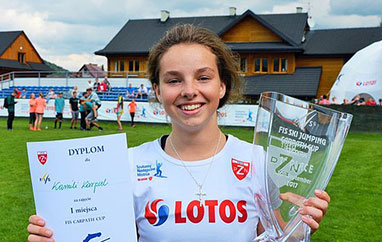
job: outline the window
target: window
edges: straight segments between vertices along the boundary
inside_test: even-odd
[[[268,62],[267,58],[255,58],[254,63],[254,71],[258,73],[267,73],[268,71]]]
[[[263,72],[268,72],[268,59],[264,58],[262,58],[262,69],[261,67],[262,71]]]
[[[139,72],[139,60],[129,60],[129,72]]]
[[[242,72],[246,72],[247,70],[247,59],[245,58],[240,58],[240,71]]]
[[[287,59],[285,58],[275,58],[273,61],[273,71],[276,72],[287,72]]]
[[[129,63],[129,72],[133,72],[134,70],[134,61],[130,60]]]
[[[118,72],[118,61],[115,61],[114,66],[114,71],[117,72]]]
[[[261,58],[257,58],[254,60],[254,64],[255,70],[253,71],[257,72],[260,72],[261,68]]]
[[[273,60],[273,68],[274,66],[273,71],[276,72],[280,72],[280,63],[279,58],[277,58]]]
[[[123,72],[124,72],[124,61],[120,61],[120,71]]]
[[[283,58],[282,60],[281,58],[281,72],[287,72],[287,59]]]
[[[139,72],[139,62],[137,59],[135,62],[135,71],[138,72]]]
[[[20,53],[19,51],[18,56],[18,62],[22,64],[25,64],[25,53]]]

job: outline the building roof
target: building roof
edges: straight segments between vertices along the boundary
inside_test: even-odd
[[[83,71],[87,71],[91,76],[96,77],[104,77],[106,76],[106,72],[99,66],[96,64],[88,63],[90,64],[85,64],[80,68],[79,72]]]
[[[210,29],[220,36],[226,32],[243,19],[249,16],[253,18],[262,24],[281,38],[284,42],[231,43],[227,43],[234,51],[241,52],[270,52],[274,51],[283,52],[302,52],[303,55],[351,55],[368,45],[374,42],[382,39],[382,27],[337,29],[317,30],[310,30],[307,27],[307,21],[308,17],[307,13],[277,14],[255,14],[250,9],[240,15],[228,16],[213,16],[168,18],[167,22],[161,22],[160,19],[147,19],[129,20],[107,45],[104,49],[94,52],[98,55],[127,55],[142,54],[147,55],[154,44],[159,41],[166,31],[172,27],[179,24],[192,24]],[[305,35],[305,40],[303,43],[304,33]]]
[[[5,32],[0,32],[0,55],[2,55],[16,39],[23,31],[3,31]]]
[[[253,17],[283,39],[287,45],[293,46],[301,43],[307,19],[307,13],[291,14],[282,14],[256,15],[251,10],[247,10],[243,15],[227,16],[186,17],[170,18],[165,22],[161,22],[160,19],[151,19],[129,20],[111,41],[107,45],[104,49],[95,52],[95,54],[100,55],[127,54],[148,54],[152,46],[159,41],[166,31],[175,25],[184,24],[192,24],[209,29],[219,35],[221,35],[227,31],[242,19],[248,16]],[[276,43],[268,43],[267,49],[270,45]]]
[[[32,71],[52,71],[47,65],[40,63],[29,62],[26,64],[22,64],[15,60],[4,59],[0,59],[0,68],[11,69],[21,70]]]
[[[360,28],[338,29],[313,30],[308,32],[306,36],[306,40],[304,44],[304,55],[351,55],[374,42],[382,40],[382,27],[370,27],[368,28]]]
[[[256,96],[263,92],[269,91],[273,91],[296,97],[301,96],[316,96],[320,80],[322,68],[320,67],[296,67],[294,74],[281,74],[277,75],[273,74],[250,76],[245,77],[245,82],[244,95],[249,96]]]
[[[43,63],[27,62],[26,64],[22,64],[20,63],[16,60],[4,59],[0,59],[0,68],[9,69],[23,70],[30,71],[52,71],[48,66]],[[42,59],[34,48],[32,44],[28,38],[23,31],[2,31],[4,32],[0,32],[0,55],[2,55],[12,44],[21,34],[24,34],[26,38],[30,43],[32,47],[36,52],[37,56],[43,61]]]

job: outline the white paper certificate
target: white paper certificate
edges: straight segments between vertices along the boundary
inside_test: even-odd
[[[29,162],[36,209],[37,214],[46,220],[46,226],[54,231],[54,238],[56,242],[137,242],[132,196],[131,177],[127,157],[126,134],[116,134],[95,137],[56,141],[27,143]]]

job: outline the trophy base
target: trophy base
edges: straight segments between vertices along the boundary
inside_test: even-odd
[[[265,232],[260,235],[253,240],[253,242],[310,242],[311,232],[311,228],[306,224],[302,222],[300,222],[300,223],[293,232],[286,236],[280,237],[276,237],[267,235]]]

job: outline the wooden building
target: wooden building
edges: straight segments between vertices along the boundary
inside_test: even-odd
[[[309,17],[307,13],[281,14],[256,14],[249,10],[240,15],[236,15],[236,10],[230,7],[230,14],[226,16],[217,16],[170,18],[168,11],[161,11],[161,19],[149,19],[129,20],[104,49],[95,52],[95,54],[106,56],[108,60],[108,70],[111,71],[111,76],[120,76],[126,73],[144,76],[147,69],[147,61],[150,48],[162,37],[166,30],[178,24],[188,23],[207,28],[217,33],[228,46],[237,54],[238,71],[245,79],[244,96],[257,98],[261,92],[271,90],[306,99],[316,97],[328,93],[345,62],[357,51],[374,42],[382,39],[382,27],[337,29],[311,30],[308,21]]]
[[[0,32],[0,75],[6,73],[14,71],[52,71],[48,66],[44,64],[44,60],[40,56],[37,51],[34,47],[31,42],[23,31],[9,31],[5,32]]]

